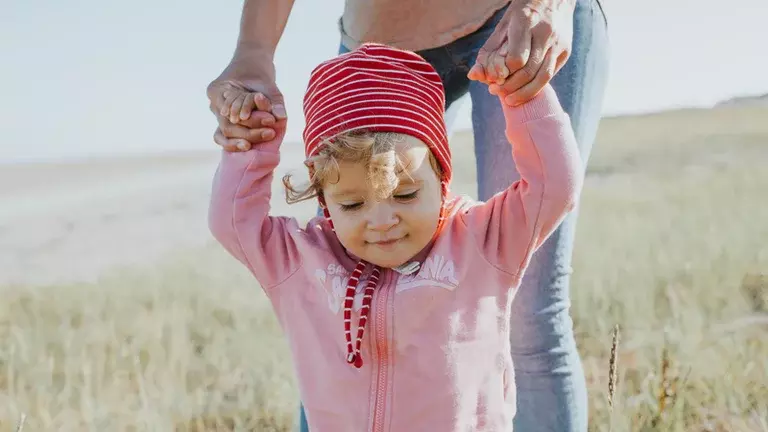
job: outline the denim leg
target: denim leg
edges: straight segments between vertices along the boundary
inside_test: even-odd
[[[561,432],[586,431],[588,411],[586,385],[580,358],[575,343],[570,315],[569,280],[577,214],[573,212],[533,256],[512,306],[510,341],[515,370],[518,407],[513,430],[526,432],[551,431]],[[580,0],[575,10],[573,47],[570,59],[553,80],[552,84],[566,112],[570,115],[583,160],[588,159],[600,118],[608,64],[608,44],[605,18],[596,0]],[[479,198],[484,201],[519,178],[504,133],[504,120],[497,97],[489,94],[485,85],[472,82],[469,89],[472,101]]]

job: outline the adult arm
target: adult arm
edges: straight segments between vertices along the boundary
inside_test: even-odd
[[[237,44],[231,61],[221,74],[207,86],[207,92],[211,110],[217,118],[218,127],[214,137],[215,142],[228,151],[247,150],[252,146],[276,138],[275,125],[287,117],[283,96],[276,84],[274,57],[277,45],[283,33],[295,0],[246,0],[243,7]]]

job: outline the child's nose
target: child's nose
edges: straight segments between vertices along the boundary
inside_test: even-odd
[[[385,202],[377,203],[373,205],[369,214],[369,218],[368,225],[369,229],[376,231],[386,231],[398,224],[399,218],[393,210],[392,206]]]

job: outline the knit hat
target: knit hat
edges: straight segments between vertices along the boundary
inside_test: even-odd
[[[327,139],[331,140],[340,134],[356,130],[403,133],[418,138],[426,144],[442,169],[441,190],[443,201],[438,229],[442,228],[445,212],[445,202],[452,173],[450,152],[444,118],[445,98],[442,81],[433,67],[416,53],[368,42],[355,50],[322,63],[312,71],[303,104],[306,124],[303,134],[306,158],[318,155]],[[364,293],[354,348],[351,336],[351,320],[353,300],[359,279],[369,263],[360,260],[349,278],[344,301],[344,328],[347,345],[347,362],[359,368],[363,365],[360,350],[374,290],[378,284],[381,269],[373,264]],[[321,193],[317,197],[325,217],[333,229],[333,224]],[[418,270],[418,264],[395,270],[408,273]]]

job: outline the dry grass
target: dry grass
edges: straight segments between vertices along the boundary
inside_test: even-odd
[[[768,203],[765,198],[768,187],[768,126],[764,120],[768,110],[733,109],[729,110],[683,112],[605,122],[593,161],[593,172],[584,194],[574,262],[573,313],[580,349],[583,354],[591,391],[591,417],[594,430],[606,430],[608,407],[602,389],[607,388],[608,375],[606,369],[611,328],[618,323],[623,331],[619,360],[619,379],[614,430],[707,431],[768,431],[768,312],[762,302],[768,294]]]
[[[220,430],[284,430],[292,421],[291,406],[297,396],[290,367],[284,360],[288,355],[277,324],[254,283],[222,253],[210,251],[180,258],[152,273],[116,273],[93,285],[3,288],[0,309],[3,345],[0,352],[0,430],[7,430],[25,412],[29,430],[177,430],[181,431]],[[195,269],[205,262],[205,270]]]
[[[768,431],[768,205],[765,198],[768,187],[768,110],[756,108],[709,110],[604,120],[593,155],[581,209],[572,283],[574,322],[589,384],[591,429],[597,431]],[[216,246],[205,250],[181,253],[153,271],[126,271],[108,275],[98,283],[61,286],[2,286],[0,295],[0,431],[14,431],[25,413],[24,431],[221,430],[288,431],[293,423],[297,399],[286,343],[263,296],[248,275]],[[622,329],[617,354],[613,398],[609,399],[611,340],[615,325]],[[472,190],[472,170],[458,168],[460,188]],[[472,168],[471,156],[456,161]]]

